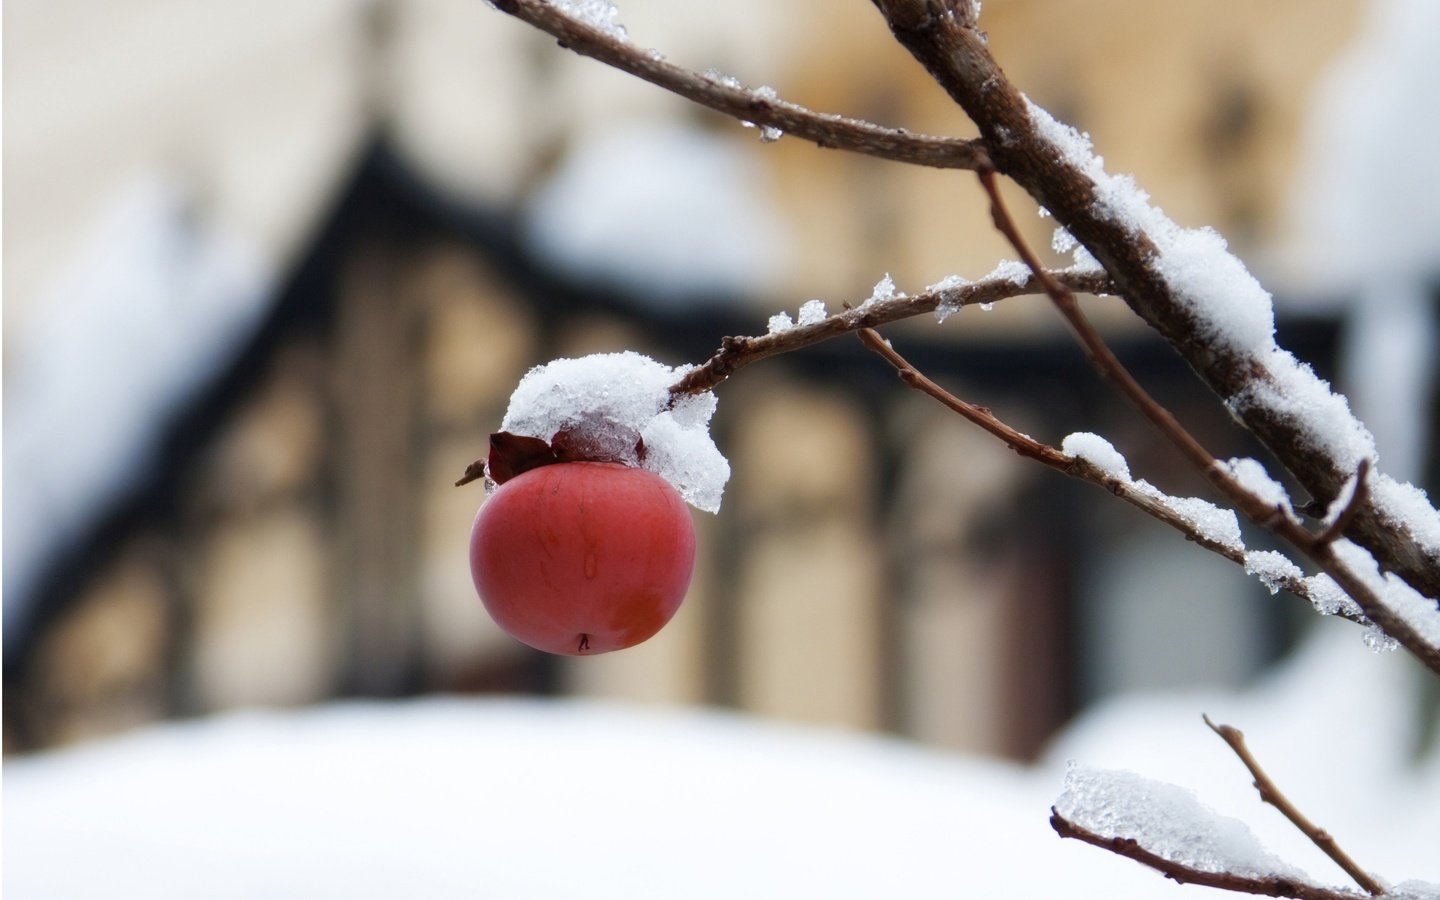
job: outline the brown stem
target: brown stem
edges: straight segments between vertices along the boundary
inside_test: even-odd
[[[1313,539],[1320,545],[1328,545],[1341,537],[1355,516],[1364,504],[1368,495],[1368,477],[1371,467],[1371,460],[1367,458],[1361,460],[1354,476],[1354,485],[1351,497],[1334,521]]]
[[[1076,478],[1098,486],[1155,519],[1171,527],[1199,546],[1244,567],[1246,556],[1244,549],[1218,541],[1199,531],[1192,523],[1154,495],[1138,489],[1134,482],[1118,478],[1080,457],[1073,457],[1056,448],[1025,435],[998,419],[991,410],[956,397],[923,375],[873,329],[866,328],[856,332],[865,346],[878,354],[893,366],[907,385],[932,397],[1003,442],[1016,453]],[[1319,606],[1307,580],[1302,577],[1286,577],[1277,586],[1315,606]],[[1369,624],[1369,620],[1347,609],[1339,609],[1335,615],[1360,624]]]
[[[976,173],[990,200],[993,221],[1032,270],[1087,352],[1096,369],[1131,401],[1190,460],[1196,469],[1250,520],[1274,533],[1303,553],[1331,577],[1362,609],[1368,619],[1406,648],[1436,674],[1440,674],[1440,647],[1433,643],[1334,553],[1333,537],[1317,536],[1306,530],[1285,510],[1271,507],[1245,487],[1202,446],[1169,411],[1153,399],[1118,360],[1082,312],[1072,292],[1046,274],[1015,225],[999,191],[994,171],[986,166]],[[1358,505],[1349,515],[1358,516]]]
[[[1224,740],[1250,772],[1262,801],[1273,806],[1334,861],[1362,888],[1372,895],[1378,896],[1386,893],[1386,888],[1361,867],[1343,850],[1329,833],[1312,822],[1284,795],[1250,752],[1241,731],[1229,725],[1216,725],[1206,714],[1203,718],[1208,727]]]
[[[914,295],[874,301],[834,314],[818,322],[764,335],[726,337],[714,355],[702,365],[690,371],[670,389],[673,394],[688,394],[713,389],[745,365],[864,328],[873,327],[932,312],[942,305],[953,308],[993,302],[1015,296],[1042,293],[1041,282],[1034,277],[1019,283],[1005,279],[990,279],[950,288],[927,290]],[[1108,282],[1103,273],[1059,271],[1048,274],[1051,278],[1080,292],[1107,293]]]
[[[857,333],[862,343],[893,365],[907,385],[932,397],[1005,443],[1008,447],[1020,455],[1057,469],[1066,470],[1073,461],[1068,455],[1053,447],[1033,439],[1014,429],[995,417],[989,409],[969,403],[944,390],[912,366],[877,332],[870,328],[863,328]]]
[[[1133,838],[1102,836],[1066,819],[1052,806],[1050,824],[1060,837],[1077,839],[1148,866],[1180,884],[1195,884],[1235,892],[1274,897],[1286,897],[1298,900],[1358,900],[1366,895],[1351,891],[1292,881],[1278,876],[1262,877],[1245,876],[1227,872],[1211,872],[1175,862],[1148,850]]]
[[[758,126],[768,126],[827,148],[836,148],[876,157],[935,168],[973,169],[985,159],[984,145],[981,141],[920,135],[838,115],[819,113],[667,62],[660,56],[577,21],[543,0],[492,0],[495,7],[555,37],[562,46],[628,73],[713,110]]]
[[[990,56],[985,37],[966,16],[954,16],[933,0],[873,0],[894,34],[977,124],[995,168],[1016,181],[1104,265],[1127,303],[1171,344],[1222,398],[1244,397],[1258,383],[1272,380],[1265,358],[1256,352],[1233,348],[1210,338],[1197,312],[1160,272],[1161,253],[1150,238],[1119,217],[1108,214],[1091,177],[1037,126],[1027,101]],[[1353,462],[1318,450],[1304,422],[1262,404],[1248,404],[1236,410],[1248,429],[1258,437],[1315,498],[1334,498],[1352,472]],[[1351,519],[1346,535],[1368,549],[1386,570],[1393,571],[1425,596],[1440,597],[1440,555],[1417,542],[1403,524],[1377,506],[1373,490]],[[1376,618],[1380,626],[1415,652],[1413,628],[1405,638]],[[1430,648],[1430,667],[1440,672],[1440,650]]]

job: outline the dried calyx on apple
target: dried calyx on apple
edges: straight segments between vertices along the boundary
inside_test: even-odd
[[[669,389],[685,372],[631,352],[558,360],[530,371],[518,386],[483,467],[488,496],[477,514],[469,543],[472,575],[483,604],[503,630],[532,647],[557,654],[584,655],[630,647],[655,635],[675,613],[689,588],[695,557],[695,532],[686,503],[711,512],[717,511],[730,468],[707,433],[716,398],[708,393],[673,398]]]

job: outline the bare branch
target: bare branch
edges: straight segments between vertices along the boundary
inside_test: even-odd
[[[1004,442],[1011,449],[1022,456],[1063,471],[1068,471],[1074,460],[1059,450],[1021,433],[996,418],[990,410],[964,401],[945,390],[918,371],[872,328],[863,328],[857,333],[863,344],[895,367],[906,384],[936,399],[949,408]]]
[[[721,346],[707,362],[689,372],[671,390],[673,394],[696,393],[714,388],[744,366],[759,360],[812,345],[863,328],[871,328],[931,312],[942,306],[953,308],[993,302],[1015,296],[1041,293],[1040,281],[1033,277],[1023,282],[1001,279],[988,279],[955,287],[931,289],[915,294],[867,303],[830,316],[818,322],[760,336],[733,336],[724,338]],[[1062,271],[1048,273],[1054,279],[1078,291],[1090,293],[1108,293],[1108,281],[1103,273]]]
[[[1336,888],[1327,888],[1274,876],[1261,878],[1225,872],[1210,872],[1172,861],[1143,847],[1133,838],[1119,837],[1109,838],[1095,833],[1067,819],[1052,806],[1051,827],[1063,838],[1077,839],[1148,866],[1170,879],[1183,884],[1195,884],[1234,892],[1273,897],[1285,897],[1297,900],[1361,900],[1367,896],[1358,892]]]
[[[1371,895],[1380,896],[1387,892],[1385,887],[1361,867],[1343,850],[1329,833],[1312,822],[1282,793],[1251,753],[1246,745],[1243,732],[1229,725],[1216,725],[1206,714],[1203,718],[1208,727],[1224,740],[1250,772],[1262,801],[1275,807],[1293,824]]]
[[[820,113],[720,79],[695,72],[665,61],[658,53],[642,49],[570,17],[544,0],[492,0],[495,7],[555,37],[562,46],[628,73],[713,110],[751,124],[772,127],[825,148],[842,149],[874,157],[935,168],[973,169],[985,160],[984,144],[980,141],[920,135],[843,116]]]

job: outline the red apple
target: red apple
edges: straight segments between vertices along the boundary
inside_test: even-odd
[[[528,645],[554,654],[585,655],[632,647],[654,635],[675,614],[690,584],[695,556],[695,532],[688,508],[671,485],[653,472],[608,462],[564,462],[531,468],[503,482],[481,506],[471,533],[470,558],[474,583],[487,610],[504,631]]]

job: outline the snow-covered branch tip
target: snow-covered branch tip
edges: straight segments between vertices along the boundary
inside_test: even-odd
[[[975,173],[989,199],[992,220],[1030,269],[1084,348],[1097,371],[1137,408],[1228,501],[1249,520],[1280,537],[1322,569],[1358,605],[1370,622],[1404,647],[1434,673],[1440,672],[1440,611],[1419,617],[1408,614],[1408,596],[1406,611],[1391,602],[1391,592],[1365,579],[1333,549],[1340,533],[1329,527],[1317,535],[1302,526],[1283,490],[1266,476],[1265,490],[1258,490],[1229,466],[1220,463],[1170,412],[1147,392],[1119,360],[1087,318],[1069,288],[1048,275],[1018,229],[999,192],[995,169],[985,166]],[[1368,496],[1366,487],[1370,464],[1363,458],[1349,480],[1355,491],[1335,518],[1354,522]]]
[[[1179,884],[1194,884],[1240,893],[1272,897],[1294,898],[1298,900],[1366,900],[1370,895],[1347,889],[1326,887],[1277,875],[1244,875],[1222,871],[1211,871],[1169,858],[1143,846],[1141,842],[1129,837],[1103,835],[1073,821],[1052,806],[1050,824],[1060,837],[1079,840],[1147,866]]]
[[[660,53],[635,47],[614,26],[607,28],[567,13],[564,5],[540,0],[490,0],[495,7],[554,37],[563,47],[606,64],[743,123],[761,128],[762,138],[772,140],[787,134],[826,148],[839,149],[888,160],[934,168],[974,169],[987,159],[982,141],[923,135],[839,115],[822,113],[779,99],[771,88],[746,88],[734,77],[699,73],[666,61]]]
[[[1374,455],[1373,438],[1351,413],[1346,400],[1274,341],[1272,298],[1212,229],[1182,229],[1155,207],[1129,177],[1108,174],[1087,137],[1051,117],[1022,94],[992,57],[985,34],[962,16],[945,14],[932,0],[873,0],[895,36],[975,122],[996,170],[1017,182],[1106,268],[1124,300],[1175,349],[1312,496],[1327,501],[1337,495],[1361,458]],[[1440,513],[1415,489],[1374,472],[1367,502],[1359,504],[1345,534],[1423,596],[1440,599]],[[1430,668],[1440,671],[1438,654]]]
[[[892,365],[906,385],[929,396],[997,438],[1018,455],[1097,486],[1183,535],[1187,540],[1242,567],[1247,574],[1257,575],[1272,594],[1281,589],[1303,600],[1323,614],[1336,616],[1364,626],[1374,626],[1328,576],[1306,577],[1298,567],[1275,551],[1248,551],[1242,541],[1236,515],[1198,498],[1176,497],[1161,492],[1147,482],[1134,480],[1123,457],[1104,439],[1089,433],[1070,434],[1059,449],[1020,432],[998,418],[991,409],[960,399],[925,376],[875,330],[863,327],[857,333],[864,345]],[[1228,467],[1238,470],[1244,461],[1235,460]]]
[[[1216,724],[1205,714],[1204,723],[1227,744],[1249,771],[1262,801],[1275,807],[1313,843],[1346,872],[1363,889],[1375,897],[1386,893],[1385,886],[1356,863],[1339,845],[1333,836],[1309,820],[1286,796],[1258,763],[1246,744],[1243,732],[1233,726]]]
[[[1043,293],[1041,282],[1035,276],[1018,278],[996,277],[970,283],[952,277],[913,295],[896,292],[888,298],[872,297],[840,312],[815,321],[771,331],[765,335],[724,337],[720,347],[707,361],[689,372],[672,387],[672,394],[681,395],[713,389],[743,367],[759,360],[804,348],[841,335],[931,313],[939,318],[967,306],[983,305],[1018,296]],[[1059,270],[1046,273],[1053,279],[1081,293],[1108,294],[1111,288],[1103,272],[1079,270]]]

